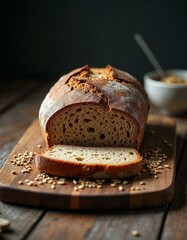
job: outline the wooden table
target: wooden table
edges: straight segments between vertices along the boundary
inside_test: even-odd
[[[177,126],[176,185],[174,198],[172,202],[165,206],[158,208],[110,212],[82,212],[56,211],[17,206],[0,202],[0,217],[9,219],[11,224],[9,232],[4,232],[0,238],[5,239],[27,239],[31,240],[44,239],[90,239],[103,239],[117,240],[126,239],[166,239],[170,240],[174,239],[179,240],[187,239],[187,145],[187,115],[179,117],[171,117],[176,120]],[[0,168],[2,167],[8,156],[22,135],[33,120],[37,117],[39,106],[42,100],[50,87],[52,83],[41,82],[27,79],[23,81],[19,80],[5,84],[10,81],[4,80],[4,84],[0,88]],[[141,236],[137,237],[132,235],[132,230],[138,230]],[[151,109],[151,113],[156,110]]]

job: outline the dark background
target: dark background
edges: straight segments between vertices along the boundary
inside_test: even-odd
[[[30,77],[35,77],[41,79],[54,80],[71,70],[86,64],[95,67],[100,67],[110,64],[129,72],[141,80],[145,72],[152,70],[152,67],[147,59],[133,38],[134,33],[138,32],[143,36],[159,60],[163,68],[177,68],[186,69],[187,61],[187,0],[159,0],[155,1],[147,0],[97,0],[93,1],[85,0],[80,1],[72,0],[37,0],[11,1],[1,0],[0,7],[0,30],[1,34],[0,39],[0,76],[19,77],[23,78]]]

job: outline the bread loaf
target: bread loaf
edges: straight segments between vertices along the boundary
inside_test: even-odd
[[[58,176],[69,177],[75,177],[98,178],[119,178],[132,176],[137,174],[141,171],[142,160],[140,156],[136,150],[131,148],[115,147],[85,147],[66,145],[57,145],[52,147],[44,152],[39,154],[36,160],[36,167],[43,172],[51,174]]]
[[[77,69],[62,77],[59,80],[50,90],[41,105],[39,113],[39,118],[42,131],[47,143],[48,147],[59,144],[86,146],[117,146],[139,148],[141,144],[143,136],[149,107],[147,95],[142,86],[134,77],[127,73],[119,70],[111,66],[107,66],[104,68],[92,68],[86,66]]]

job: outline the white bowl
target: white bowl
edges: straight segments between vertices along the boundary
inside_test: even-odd
[[[176,115],[181,114],[187,111],[187,84],[176,84],[170,83],[170,84],[156,80],[155,80],[158,76],[158,74],[154,71],[153,71],[144,75],[144,86],[147,93],[150,101],[153,105],[159,109],[161,113],[168,115]],[[172,74],[180,77],[186,81],[187,81],[187,70],[181,70],[173,69],[164,71],[168,74]]]

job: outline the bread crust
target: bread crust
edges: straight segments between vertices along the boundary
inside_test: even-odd
[[[53,144],[50,141],[50,130],[48,127],[50,122],[57,113],[65,108],[70,107],[77,104],[77,106],[83,103],[91,103],[105,106],[110,111],[118,110],[128,115],[132,118],[132,121],[136,122],[137,130],[136,144],[135,147],[139,149],[143,138],[145,127],[149,106],[148,99],[147,95],[142,86],[134,77],[127,73],[123,71],[117,69],[109,65],[104,68],[99,70],[106,71],[110,74],[110,78],[102,78],[97,81],[91,78],[87,77],[78,77],[78,81],[86,81],[86,83],[89,87],[91,91],[85,91],[74,88],[68,85],[68,81],[74,76],[76,80],[77,75],[84,71],[89,71],[93,69],[87,65],[80,68],[74,70],[68,74],[60,78],[58,82],[52,87],[42,103],[40,109],[39,113],[39,117],[40,123],[44,137],[49,147]],[[128,93],[133,93],[131,95]]]

